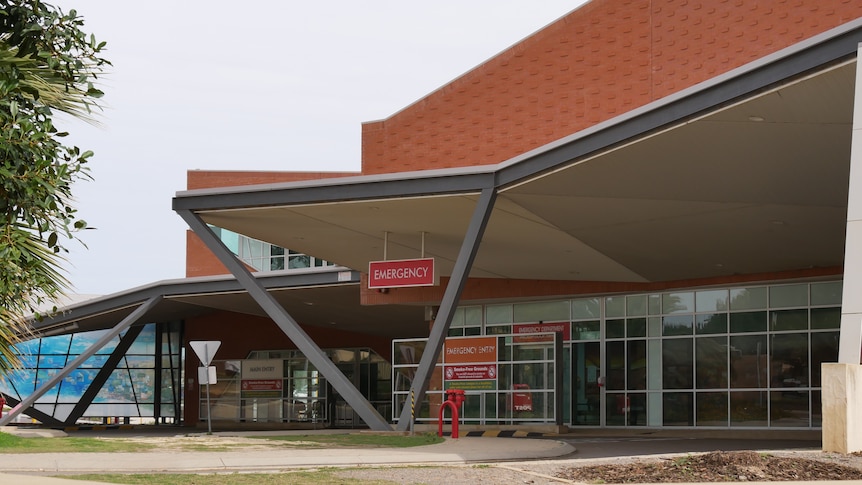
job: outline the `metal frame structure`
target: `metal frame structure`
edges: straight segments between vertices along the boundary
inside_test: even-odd
[[[26,398],[13,407],[9,413],[0,418],[0,426],[5,426],[23,412],[31,408],[39,398],[56,385],[72,372],[126,329],[128,329],[142,318],[162,300],[162,296],[154,296],[140,304],[134,311],[115,326],[59,372],[53,376]]]

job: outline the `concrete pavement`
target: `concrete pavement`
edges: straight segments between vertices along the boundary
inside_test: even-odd
[[[314,466],[399,465],[423,465],[573,459],[592,459],[616,456],[642,456],[687,451],[728,449],[810,449],[819,447],[819,442],[800,440],[744,440],[696,439],[682,436],[661,438],[629,436],[616,437],[569,434],[545,439],[519,438],[477,437],[447,438],[444,443],[410,448],[322,449],[254,449],[170,452],[166,451],[151,451],[136,453],[78,453],[0,454],[0,483],[13,483],[25,485],[77,485],[89,483],[40,476],[68,473],[116,472],[136,473],[167,472],[179,473],[200,472],[263,472]],[[241,436],[291,433],[283,431],[213,433],[216,436]],[[30,430],[18,429],[14,432],[42,436],[63,433],[50,430]],[[301,430],[292,433],[303,434],[348,432],[344,430]],[[166,429],[163,436],[189,436],[188,431]],[[96,433],[73,433],[77,436],[100,435]],[[196,435],[207,436],[195,429]]]

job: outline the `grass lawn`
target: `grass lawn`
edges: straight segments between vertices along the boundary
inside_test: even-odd
[[[346,480],[337,476],[334,469],[321,469],[312,471],[306,470],[272,474],[252,473],[188,474],[136,474],[128,475],[106,474],[96,474],[69,476],[65,476],[61,478],[87,480],[111,483],[134,485],[144,484],[149,485],[273,485],[280,484],[327,485],[342,485],[346,483],[361,485],[391,485],[397,482],[374,480]]]

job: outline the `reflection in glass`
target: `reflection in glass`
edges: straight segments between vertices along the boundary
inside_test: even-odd
[[[627,374],[627,390],[646,390],[647,366],[647,361],[646,340],[634,340],[627,342],[628,355]]]
[[[770,331],[776,331],[799,330],[808,330],[808,309],[800,309],[798,310],[792,310],[772,311],[769,316],[770,320]]]
[[[689,389],[693,388],[693,359],[692,338],[683,338],[681,339],[667,339],[662,342],[662,376],[664,389]]]
[[[746,427],[765,427],[768,425],[767,412],[767,391],[749,391],[745,392],[730,392],[731,426]]]
[[[692,335],[693,323],[693,315],[680,315],[676,316],[666,316],[662,318],[663,328],[663,336]]]
[[[811,330],[822,329],[838,329],[840,325],[841,308],[811,308]]]
[[[606,388],[610,390],[625,390],[625,342],[621,341],[606,342],[607,362],[607,371]]]
[[[700,337],[695,340],[696,350],[696,381],[698,389],[710,389],[727,388],[728,382],[728,376],[727,337],[723,336],[721,337]]]
[[[733,313],[730,314],[730,333],[759,332],[766,331],[767,325],[767,314],[764,310],[763,312],[755,312]]]
[[[821,364],[824,362],[838,362],[839,332],[816,332],[811,334],[811,354],[812,370],[811,375],[813,387],[821,387]]]
[[[767,381],[767,366],[766,335],[761,335],[730,336],[730,346],[731,388],[755,388],[766,387]]]
[[[725,427],[728,423],[728,392],[698,392],[696,395],[696,422],[697,426],[718,426]]]
[[[708,334],[727,333],[728,325],[727,313],[716,313],[714,314],[701,314],[695,315],[695,333],[700,334]]]
[[[767,291],[766,287],[755,287],[751,288],[739,288],[730,290],[731,299],[730,306],[731,311],[765,309],[767,306]]]
[[[771,336],[771,369],[772,387],[808,387],[808,333],[795,333],[793,334],[777,334]]]
[[[625,320],[606,320],[606,338],[625,338]]]
[[[662,313],[667,314],[690,312],[694,312],[694,293],[690,292],[681,292],[679,293],[668,293],[662,294]]]
[[[776,391],[770,392],[770,426],[775,427],[809,427],[809,391],[790,391]]]
[[[691,392],[672,392],[670,393],[664,393],[662,397],[663,415],[663,426],[694,426],[693,400],[693,396]]]
[[[626,330],[628,338],[642,337],[646,337],[646,330],[647,322],[646,318],[631,318],[626,321]]]

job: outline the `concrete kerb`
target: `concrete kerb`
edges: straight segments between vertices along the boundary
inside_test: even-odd
[[[57,453],[0,455],[0,473],[34,473],[38,474],[102,472],[106,471],[175,473],[242,471],[271,471],[295,468],[323,466],[340,467],[349,466],[461,464],[502,461],[525,461],[563,457],[577,451],[569,444],[551,439],[518,439],[517,444],[510,438],[466,437],[455,439],[447,437],[443,443],[407,448],[361,448],[291,449],[289,453],[282,449],[225,450],[173,452],[157,451],[134,453]],[[284,435],[286,431],[253,431],[249,432],[226,431],[213,433],[214,437]],[[29,433],[33,436],[64,436],[64,432],[41,430],[38,434],[31,430],[18,429],[15,434]],[[320,434],[346,433],[348,430],[325,430],[316,432]],[[293,433],[309,434],[307,430]]]

